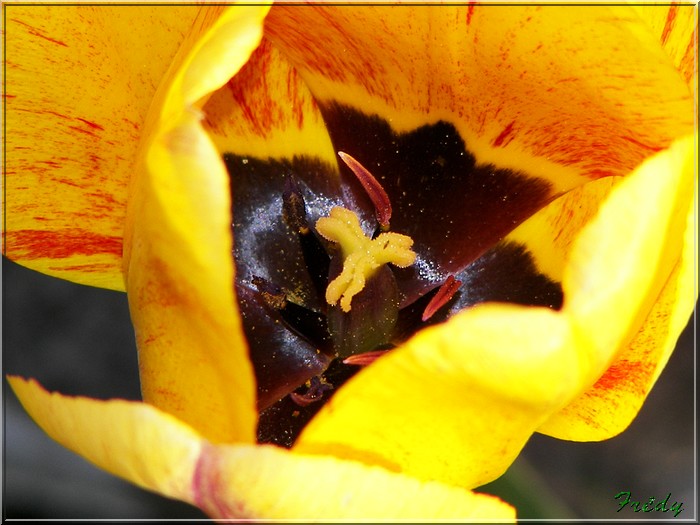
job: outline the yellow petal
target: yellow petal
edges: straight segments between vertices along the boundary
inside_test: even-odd
[[[631,8],[623,6],[511,6],[505,10],[486,5],[454,6],[354,6],[352,10],[337,6],[304,7],[276,5],[266,21],[266,36],[288,57],[321,105],[342,104],[385,119],[397,132],[405,131],[443,119],[453,123],[478,161],[521,170],[550,181],[556,190],[566,190],[580,183],[581,177],[596,178],[627,173],[648,156],[668,146],[677,137],[693,132],[694,113],[692,96],[653,34]]]
[[[220,153],[234,153],[241,156],[250,156],[262,159],[271,158],[292,158],[305,155],[316,157],[335,167],[337,159],[320,112],[309,90],[297,72],[277,49],[264,38],[262,43],[239,73],[212,95],[204,107],[205,119],[203,123]]]
[[[698,10],[697,5],[689,4],[661,4],[645,3],[632,6],[641,18],[647,23],[653,33],[658,39],[676,67],[691,87],[697,73],[697,64],[696,60],[697,48],[697,18]]]
[[[214,90],[218,89],[240,70],[249,59],[252,52],[260,43],[263,20],[270,6],[240,6],[235,4],[230,7],[219,6],[207,6],[189,29],[186,40],[172,64],[167,76],[162,81],[154,108],[161,125],[165,127],[178,121],[183,109],[196,105],[201,106]]]
[[[669,228],[669,235],[678,238],[684,230],[683,253],[673,248],[666,248],[672,259],[680,257],[666,283],[664,269],[660,270],[658,278],[663,288],[649,310],[642,310],[640,316],[647,316],[636,335],[637,325],[627,326],[624,313],[634,311],[634,306],[611,307],[601,314],[601,319],[610,318],[612,327],[582,329],[584,333],[610,335],[626,330],[631,340],[617,348],[613,341],[601,342],[597,347],[601,353],[588,381],[595,381],[607,365],[606,370],[596,383],[572,404],[544,424],[538,431],[569,440],[599,440],[611,437],[624,430],[633,420],[666,363],[693,308],[697,293],[695,286],[697,272],[693,256],[695,252],[696,208],[687,202],[692,192],[693,142],[689,139],[642,169],[653,182],[666,184],[666,193],[685,194],[685,202],[674,203],[657,200],[657,189],[651,186],[638,191],[646,196],[648,203],[633,197],[627,211],[618,211],[618,218],[596,218],[599,209],[622,178],[602,179],[577,188],[554,202],[536,214],[510,234],[509,240],[524,244],[536,260],[539,269],[555,280],[560,281],[582,228],[595,218],[599,225],[597,231],[590,239],[590,251],[597,251],[604,238],[612,239],[610,248],[617,248],[616,256],[626,255],[629,262],[609,263],[604,271],[601,264],[589,272],[592,277],[609,276],[610,281],[594,285],[598,293],[605,294],[618,287],[629,286],[632,292],[624,292],[624,299],[632,305],[636,302],[633,296],[644,287],[639,284],[610,284],[621,279],[614,269],[621,268],[624,276],[631,276],[640,271],[647,275],[654,275],[652,256],[635,256],[631,248],[625,248],[623,243],[631,239],[631,225],[638,225],[637,235],[644,236],[650,234],[651,247],[662,247],[664,240],[653,236],[653,230],[635,216],[640,212],[644,220],[655,221],[651,212],[677,214],[680,221],[685,206],[687,214],[685,227],[681,223]],[[582,267],[594,263],[580,252]],[[582,290],[591,293],[592,283],[588,281]],[[615,201],[605,207],[623,206]],[[619,304],[601,299],[598,303]],[[614,234],[621,235],[616,242]]]
[[[214,446],[204,440],[193,430],[173,417],[147,404],[117,400],[107,401],[50,394],[34,382],[11,376],[8,381],[28,412],[52,438],[104,469],[148,489],[198,505],[214,518],[295,519],[310,520],[347,519],[443,519],[515,521],[515,510],[496,498],[437,483],[426,483],[380,469],[327,457],[306,457],[270,446]]]
[[[160,81],[199,8],[188,6],[173,6],[167,9],[150,6],[102,6],[18,5],[6,5],[5,45],[6,145],[4,251],[8,257],[28,267],[73,281],[120,290],[124,289],[121,267],[122,241],[128,181],[133,170],[136,150],[147,110]]]
[[[474,487],[495,479],[511,464],[529,437],[548,415],[565,404],[580,382],[578,356],[566,320],[559,314],[546,309],[493,304],[478,306],[456,316],[444,324],[421,331],[406,343],[361,371],[335,394],[304,430],[295,447],[295,451],[333,455],[378,465],[425,480],[436,479],[460,486]]]
[[[506,240],[524,246],[533,258],[539,271],[545,274],[555,282],[561,282],[565,268],[575,241],[581,229],[593,219],[598,212],[601,205],[615,186],[623,178],[619,177],[606,177],[582,185],[568,192],[540,210],[520,225],[507,236]]]
[[[253,375],[234,297],[230,201],[228,175],[221,159],[200,123],[200,113],[191,106],[236,73],[258,44],[262,35],[262,20],[267,10],[265,6],[235,6],[216,13],[216,18],[209,9],[196,21],[176,63],[182,65],[165,80],[151,116],[152,134],[143,145],[144,157],[131,188],[125,253],[130,307],[136,331],[143,395],[145,400],[185,421],[212,441],[254,441],[256,413]]]
[[[27,380],[14,376],[7,379],[27,412],[49,436],[65,447],[81,455],[104,470],[133,482],[143,488],[159,492],[169,497],[192,501],[191,482],[201,448],[201,438],[190,428],[171,416],[143,403],[114,400],[106,402],[84,397],[69,397],[47,392],[35,380]]]
[[[551,211],[537,220],[559,236],[545,247],[565,265],[550,271],[564,277],[565,304],[562,313],[500,305],[483,305],[462,313],[442,326],[426,330],[358,374],[339,391],[304,430],[295,450],[332,454],[411,473],[422,479],[439,479],[474,487],[498,476],[510,464],[533,431],[540,428],[559,437],[579,439],[629,424],[664,364],[693,306],[695,295],[692,283],[697,271],[692,258],[693,243],[686,226],[696,220],[692,206],[693,140],[688,138],[648,162],[611,192],[611,183],[596,181],[578,191],[581,218],[572,200],[558,203],[558,222]],[[547,419],[592,386],[638,329],[652,307],[650,321],[632,352],[619,358],[640,361],[606,399],[594,392],[582,405],[551,420],[565,422],[555,427]],[[665,297],[657,298],[673,267],[678,264],[682,241],[685,255],[677,278],[670,279]]]
[[[335,458],[296,454],[271,446],[219,446],[204,448],[197,472],[195,491],[197,504],[212,516],[218,518],[298,519],[313,521],[338,520],[424,520],[447,519],[466,521],[480,521],[493,520],[511,522],[515,521],[515,509],[494,497],[435,482],[422,482],[404,475],[392,473],[377,467],[369,467],[350,461],[342,461]]]
[[[542,427],[540,431],[560,438],[584,441],[606,439],[624,430],[634,418],[669,357],[697,299],[697,264],[696,259],[697,203],[693,200],[696,163],[696,141],[690,136],[645,163],[616,189],[605,203],[600,214],[582,233],[575,247],[564,279],[565,299],[564,311],[573,319],[579,337],[588,341],[584,346],[591,364],[590,389]]]

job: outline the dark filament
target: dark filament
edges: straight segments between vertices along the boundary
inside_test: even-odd
[[[333,385],[327,382],[326,379],[321,376],[314,376],[308,382],[308,390],[303,394],[295,392],[290,393],[290,398],[297,404],[302,407],[305,407],[321,399],[326,391],[333,390]]]
[[[293,292],[259,276],[253,276],[251,283],[264,303],[276,313],[290,331],[302,337],[316,347],[319,353],[334,357],[340,366],[346,365],[367,366],[389,350],[395,330],[396,314],[386,317],[385,312],[398,312],[398,300],[396,286],[391,271],[384,266],[375,276],[368,277],[364,288],[357,297],[352,313],[343,313],[339,307],[323,304],[320,310],[312,309],[299,303]],[[296,179],[292,174],[287,174],[282,195],[282,218],[300,244],[304,262],[317,293],[323,298],[329,282],[335,275],[342,260],[338,251],[332,245],[324,246],[309,220],[304,196]],[[307,408],[332,395],[335,388],[353,374],[338,374],[334,366],[319,374],[311,377],[287,396],[298,408],[295,412],[308,412]],[[376,206],[378,218],[382,221],[380,228],[387,227],[391,214],[391,204],[385,191],[376,179],[358,162],[347,154],[340,153],[341,157],[356,174]],[[280,414],[280,405],[288,402],[282,399],[271,405],[267,402],[261,405],[262,414]],[[333,375],[332,384],[327,376]],[[354,352],[359,355],[347,357]]]

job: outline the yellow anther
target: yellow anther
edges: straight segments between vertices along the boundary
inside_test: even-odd
[[[363,290],[366,282],[382,265],[390,263],[399,267],[407,267],[415,262],[416,254],[410,249],[414,241],[408,236],[392,232],[382,233],[374,239],[367,237],[361,229],[358,217],[351,211],[341,207],[333,207],[329,217],[320,218],[315,225],[318,233],[326,239],[340,245],[344,260],[342,272],[328,286],[326,292],[326,301],[332,306],[340,301],[340,307],[345,312],[350,312],[352,298]]]

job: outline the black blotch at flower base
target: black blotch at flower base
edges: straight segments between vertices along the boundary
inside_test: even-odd
[[[225,153],[223,157],[231,178],[236,293],[258,386],[259,441],[290,447],[306,423],[359,367],[341,363],[343,356],[396,346],[424,326],[442,322],[458,311],[484,301],[501,301],[559,309],[564,301],[561,286],[540,272],[524,246],[502,240],[515,227],[556,197],[547,181],[491,165],[478,165],[452,124],[441,121],[398,135],[378,116],[368,116],[349,107],[333,104],[320,106],[335,149],[351,154],[376,177],[388,195],[392,206],[391,231],[412,237],[417,262],[406,268],[382,267],[355,298],[348,314],[325,302],[326,285],[339,274],[343,261],[337,246],[324,239],[314,228],[318,219],[328,216],[333,206],[341,206],[356,214],[368,238],[379,232],[374,206],[360,183],[346,166],[303,156],[286,159],[261,159]],[[462,283],[458,291],[427,320],[421,320],[427,304],[450,275]]]

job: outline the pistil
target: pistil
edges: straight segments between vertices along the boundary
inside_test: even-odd
[[[346,313],[350,311],[353,297],[364,289],[366,281],[381,267],[387,263],[402,268],[408,267],[415,262],[416,254],[410,249],[414,241],[408,236],[392,232],[382,233],[373,240],[365,235],[360,226],[358,217],[351,211],[341,207],[335,207],[330,211],[330,216],[319,219],[316,224],[316,229],[321,236],[340,245],[344,259],[342,272],[328,285],[325,296],[327,303],[334,306],[340,300],[340,308]]]

